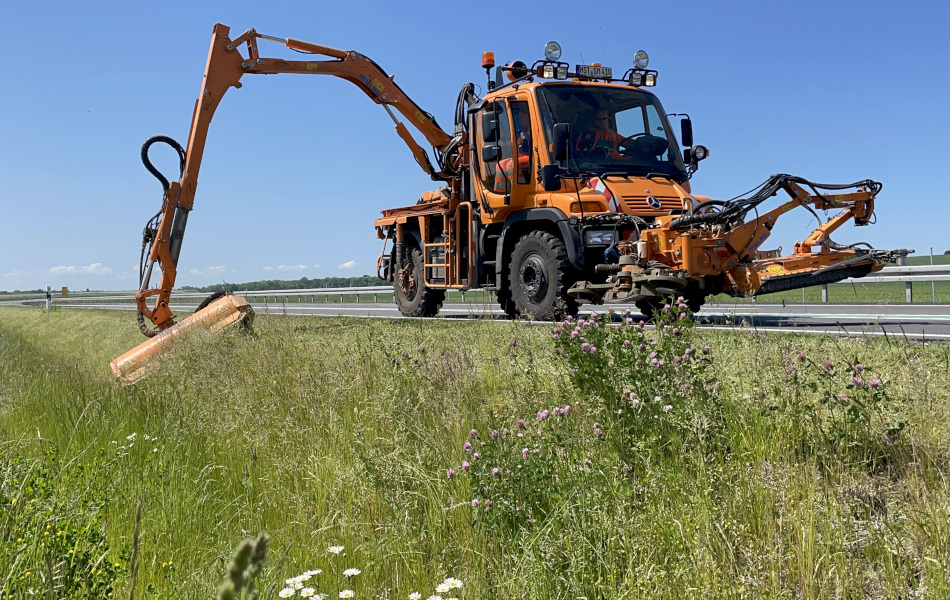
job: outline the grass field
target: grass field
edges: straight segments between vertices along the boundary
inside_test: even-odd
[[[107,362],[142,341],[132,317],[112,312],[0,308],[0,598],[213,598],[239,541],[265,531],[271,536],[266,562],[256,582],[262,597],[277,598],[287,579],[319,568],[303,585],[334,599],[347,589],[357,598],[429,598],[447,577],[463,584],[443,598],[950,598],[950,347],[885,340],[841,340],[815,336],[696,332],[672,314],[659,332],[600,321],[532,327],[516,322],[473,323],[259,317],[252,331],[189,336],[156,374],[130,388],[113,383]]]

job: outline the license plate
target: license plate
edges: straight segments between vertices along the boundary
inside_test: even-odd
[[[576,65],[577,76],[595,79],[612,79],[612,68],[610,67],[585,65]]]

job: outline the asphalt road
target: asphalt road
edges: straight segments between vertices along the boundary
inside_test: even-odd
[[[937,340],[950,341],[950,305],[905,304],[885,305],[861,304],[765,304],[743,303],[739,304],[710,304],[705,306],[696,317],[702,327],[717,328],[746,328],[761,331],[799,332],[865,336],[886,335],[917,340]],[[393,303],[326,303],[252,304],[258,314],[340,316],[371,318],[403,318]],[[443,306],[440,317],[454,319],[489,318],[500,319],[503,315],[496,305],[476,303],[459,304],[451,303]],[[90,304],[83,308],[117,309],[130,310],[132,305]],[[195,305],[181,304],[173,307],[179,315],[194,311]],[[588,314],[593,309],[604,311],[603,307],[584,306],[580,314]]]

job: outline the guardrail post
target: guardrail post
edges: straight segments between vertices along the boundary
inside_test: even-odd
[[[913,299],[912,282],[906,282],[906,303],[912,303]]]
[[[51,286],[47,285],[46,288],[46,313],[50,313],[52,306],[52,301]]]
[[[466,302],[465,297],[465,290],[463,290],[461,291],[462,303],[464,303]]]
[[[936,301],[935,281],[931,281],[932,291],[932,301],[935,305]],[[932,267],[934,264],[933,248],[931,246],[930,251],[930,263]]]
[[[828,302],[828,285],[826,284],[822,284],[821,289],[821,302],[826,303]]]

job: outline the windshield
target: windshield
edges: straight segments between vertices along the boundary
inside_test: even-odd
[[[553,139],[553,124],[566,123],[570,125],[571,161],[559,164],[563,168],[577,168],[583,173],[602,175],[609,173],[636,175],[659,173],[683,180],[688,177],[677,142],[670,129],[665,113],[655,96],[636,89],[578,85],[549,85],[538,88],[537,92],[543,128],[550,145]]]

